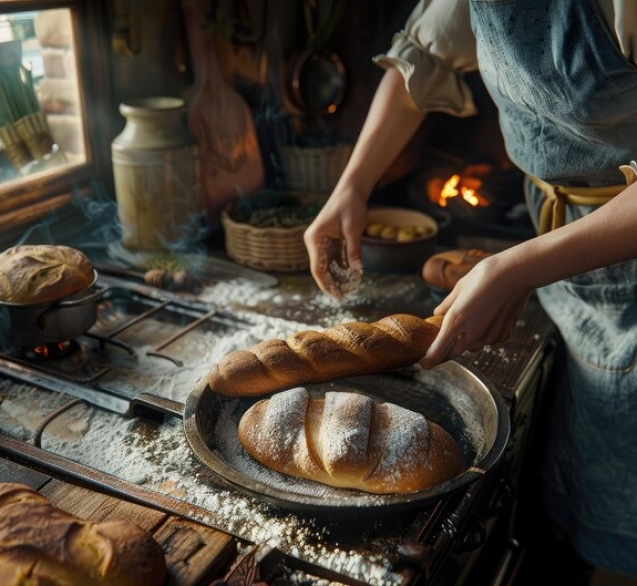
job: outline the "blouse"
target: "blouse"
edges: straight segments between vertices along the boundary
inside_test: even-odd
[[[373,61],[382,68],[394,67],[402,74],[407,88],[415,104],[424,112],[442,112],[461,117],[471,116],[477,112],[470,89],[464,78],[465,74],[478,70],[475,38],[471,29],[469,0],[419,0],[402,29],[394,35],[390,48],[386,53],[375,56]],[[634,62],[637,56],[631,54],[631,47],[637,47],[637,13],[635,0],[593,0],[598,4],[601,14],[610,30],[614,32],[617,42],[626,58]]]

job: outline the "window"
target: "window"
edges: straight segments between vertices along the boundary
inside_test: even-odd
[[[110,140],[102,141],[104,123],[98,116],[100,101],[109,97],[109,72],[104,27],[107,21],[102,2],[73,0],[40,2],[10,1],[0,2],[0,230],[31,222],[50,211],[68,204],[73,194],[104,175],[104,161],[109,161]]]

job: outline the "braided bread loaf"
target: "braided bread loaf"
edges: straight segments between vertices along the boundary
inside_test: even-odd
[[[308,479],[335,487],[352,488],[376,494],[401,493],[423,490],[454,477],[464,469],[460,448],[450,434],[437,424],[426,419],[423,415],[394,404],[374,400],[364,395],[350,392],[328,392],[322,397],[311,397],[307,389],[297,387],[258,401],[245,412],[238,425],[239,438],[246,451],[263,464],[281,473]]]
[[[0,488],[0,585],[5,586],[45,585],[56,586],[162,586],[165,582],[167,570],[162,548],[152,537],[138,526],[128,521],[117,521],[94,523],[82,520],[53,506],[46,498],[27,486],[14,483],[1,483]]]
[[[302,384],[324,382],[335,379],[372,373],[394,368],[410,366],[423,357],[438,332],[442,317],[421,318],[405,314],[395,314],[372,323],[352,322],[337,325],[320,332],[311,330],[297,332],[285,340],[277,339],[263,341],[248,350],[240,350],[229,353],[216,364],[208,376],[207,382],[214,391],[227,396],[256,396]]]

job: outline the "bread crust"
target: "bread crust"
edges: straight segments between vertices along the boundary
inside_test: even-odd
[[[94,267],[86,255],[80,251],[70,247],[61,245],[19,245],[8,249],[0,254],[0,301],[10,303],[33,304],[53,302],[76,294],[90,286],[94,279]]]
[[[98,586],[160,586],[164,584],[167,570],[163,552],[158,543],[140,527],[128,521],[116,521],[93,523],[80,519],[53,506],[46,498],[27,486],[15,483],[1,483],[0,488],[0,583],[4,586],[20,586],[24,584],[45,584],[71,586],[84,586],[91,584]]]
[[[335,487],[355,489],[376,494],[405,493],[424,490],[458,475],[465,468],[461,452],[453,437],[439,425],[426,419],[423,415],[391,403],[382,402],[358,393],[344,392],[328,392],[322,397],[312,397],[305,388],[297,387],[260,400],[246,411],[239,422],[238,433],[241,444],[249,454],[264,465],[281,473],[314,481]]]
[[[231,352],[220,360],[212,369],[207,378],[207,382],[213,391],[226,396],[257,396],[304,384],[324,382],[341,378],[375,373],[389,369],[410,366],[423,357],[439,331],[442,317],[434,316],[425,319],[409,314],[394,314],[375,322],[350,322],[333,326],[322,331],[306,330],[298,332],[284,340],[276,339],[263,341],[249,349]]]

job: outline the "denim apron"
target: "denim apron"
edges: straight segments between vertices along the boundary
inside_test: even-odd
[[[510,159],[525,172],[552,184],[587,186],[613,185],[624,181],[617,167],[637,158],[637,69],[622,55],[593,0],[470,0],[472,23],[478,45],[478,59],[483,80],[498,107],[502,130]],[[637,577],[637,261],[600,269],[538,290],[539,299],[563,337],[567,353],[563,384],[552,390],[551,420],[543,469],[547,515],[567,532],[580,556],[590,564]],[[535,222],[544,197],[531,181],[526,182],[528,208]],[[570,222],[592,210],[587,206],[568,206],[565,219]]]

